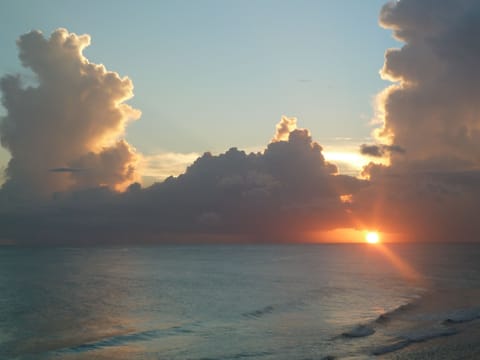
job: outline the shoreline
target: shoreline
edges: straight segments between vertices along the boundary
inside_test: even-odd
[[[375,358],[385,360],[448,360],[471,359],[480,359],[480,320],[477,319],[470,322],[456,325],[458,333],[448,336],[435,338],[421,342],[417,342],[398,350],[385,354],[376,356]]]

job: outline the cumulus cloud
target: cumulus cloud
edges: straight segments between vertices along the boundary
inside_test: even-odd
[[[103,65],[91,63],[83,56],[83,50],[90,45],[90,36],[78,35],[59,28],[47,39],[39,31],[33,31],[21,36],[17,42],[21,64],[32,71],[36,79],[35,86],[24,86],[19,75],[7,75],[0,79],[0,87],[2,94],[2,103],[7,112],[0,122],[0,142],[12,155],[6,171],[7,180],[2,189],[12,194],[30,196],[45,196],[52,193],[85,187],[102,185],[115,189],[121,189],[138,178],[135,169],[138,158],[134,148],[121,139],[128,121],[139,118],[140,112],[124,102],[133,96],[133,86],[130,80],[106,69]]]
[[[370,177],[371,185],[355,197],[354,202],[358,208],[355,215],[379,226],[409,234],[410,239],[431,240],[475,240],[480,234],[480,228],[472,216],[480,210],[480,189],[473,179],[477,179],[480,171],[480,76],[477,69],[480,58],[480,48],[478,40],[480,33],[480,3],[475,0],[447,0],[439,2],[432,0],[401,0],[387,3],[382,9],[379,20],[382,26],[393,31],[394,36],[405,44],[401,48],[387,50],[381,76],[395,83],[378,96],[378,113],[383,125],[375,134],[380,143],[391,145],[365,146],[362,151],[378,156],[389,155],[390,166],[370,164],[363,171]],[[392,146],[398,146],[406,151],[393,151]]]
[[[480,55],[480,47],[477,40],[480,33],[480,2],[473,0],[448,0],[440,2],[429,0],[401,0],[386,4],[381,11],[380,22],[385,28],[393,30],[394,36],[406,44],[400,49],[391,49],[386,52],[384,66],[381,72],[382,77],[396,83],[385,90],[380,96],[380,111],[382,115],[383,127],[377,134],[381,142],[398,145],[407,150],[406,157],[392,157],[393,162],[415,161],[429,163],[429,167],[433,170],[433,161],[437,170],[447,170],[451,165],[442,163],[439,159],[450,159],[462,164],[462,168],[476,168],[480,166],[480,103],[477,95],[480,89],[480,76],[476,70]]]
[[[249,153],[233,148],[217,156],[207,152],[195,160],[184,173],[176,177],[172,177],[143,189],[137,184],[132,185],[123,193],[116,193],[105,187],[100,187],[59,194],[43,206],[12,213],[11,209],[0,220],[0,235],[26,242],[36,241],[59,242],[69,239],[73,241],[137,241],[168,242],[201,240],[208,241],[219,235],[222,242],[229,239],[255,241],[299,241],[306,232],[334,229],[339,226],[346,227],[352,224],[349,209],[351,205],[344,197],[356,193],[366,186],[366,181],[338,174],[335,166],[325,161],[321,146],[313,140],[307,129],[295,129],[289,133],[288,139],[270,143],[262,152]],[[75,168],[85,168],[94,167],[86,163],[75,164]],[[16,228],[17,223],[30,223],[29,227]],[[81,171],[78,176],[90,176],[87,171]]]
[[[288,140],[289,134],[294,130],[297,128],[297,118],[293,117],[282,116],[280,121],[276,126],[276,131],[274,136],[271,141],[273,142],[282,141]]]
[[[139,117],[139,113],[123,102],[132,97],[132,84],[129,80],[89,62],[81,53],[91,39],[58,29],[48,40],[36,31],[19,38],[20,60],[38,77],[36,86],[23,86],[18,75],[1,78],[2,102],[7,112],[1,120],[0,140],[13,156],[6,170],[7,181],[0,193],[0,238],[22,241],[160,241],[193,240],[197,236],[241,236],[262,241],[297,240],[303,232],[349,227],[372,228],[406,234],[406,240],[476,240],[480,234],[480,224],[475,217],[480,210],[480,81],[477,66],[480,61],[480,3],[475,0],[399,0],[383,6],[379,22],[405,44],[400,49],[387,50],[381,76],[395,83],[379,94],[377,113],[383,125],[375,133],[377,145],[363,145],[361,151],[371,156],[389,158],[384,164],[371,163],[362,170],[368,181],[339,174],[336,166],[325,160],[322,147],[313,140],[308,130],[298,128],[296,118],[282,117],[271,141],[263,151],[249,153],[233,148],[219,155],[206,153],[199,157],[182,173],[146,188],[131,183],[137,176],[138,153],[121,138],[128,121]],[[55,194],[50,200],[37,200],[13,208],[8,201],[13,193],[26,193],[30,190],[35,194]],[[160,173],[172,172],[154,161],[149,164]],[[127,187],[124,193],[113,191]]]

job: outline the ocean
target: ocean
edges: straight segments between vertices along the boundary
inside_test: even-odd
[[[0,247],[0,359],[210,359],[289,359],[366,359],[388,357],[403,349],[436,339],[458,336],[480,318],[480,245],[470,244],[323,244],[319,245],[207,245],[56,248]]]

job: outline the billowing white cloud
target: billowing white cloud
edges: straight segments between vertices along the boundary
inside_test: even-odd
[[[83,56],[83,50],[91,43],[88,35],[78,35],[59,28],[47,39],[39,31],[33,31],[21,36],[17,42],[21,64],[31,70],[37,79],[34,86],[24,86],[19,75],[7,75],[0,79],[2,103],[7,112],[0,122],[0,142],[10,153],[11,157],[6,172],[7,180],[2,189],[16,195],[33,196],[45,196],[55,192],[101,185],[120,190],[138,178],[135,168],[139,157],[134,148],[122,140],[128,121],[139,118],[140,112],[124,102],[133,96],[133,86],[130,80],[106,69],[103,65],[91,63]],[[61,168],[82,168],[84,171],[54,172],[48,170]]]

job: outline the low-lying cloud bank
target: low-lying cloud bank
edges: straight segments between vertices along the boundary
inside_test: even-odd
[[[89,38],[58,30],[47,40],[37,31],[22,36],[18,42],[21,62],[37,75],[38,85],[22,88],[19,76],[7,76],[1,79],[2,101],[8,115],[1,119],[0,132],[2,145],[10,151],[12,158],[6,170],[7,181],[0,192],[0,238],[28,243],[91,242],[265,241],[298,241],[308,234],[341,228],[374,229],[399,234],[406,240],[479,241],[480,223],[476,218],[480,208],[480,83],[477,68],[480,58],[477,36],[480,32],[480,2],[473,0],[403,0],[386,3],[381,12],[379,22],[405,44],[401,48],[387,51],[382,76],[395,82],[378,96],[378,116],[384,125],[375,132],[378,144],[362,146],[361,153],[384,159],[383,163],[371,163],[362,170],[366,180],[339,174],[335,165],[324,160],[321,146],[313,140],[308,130],[297,128],[297,118],[282,117],[271,141],[262,152],[248,154],[235,148],[217,156],[205,152],[182,174],[145,188],[136,183],[140,155],[122,138],[128,121],[137,118],[140,113],[123,102],[132,97],[132,82],[84,59],[82,49],[89,44]],[[162,164],[155,165],[163,175]]]
[[[4,238],[13,238],[21,242],[58,243],[66,240],[85,243],[96,242],[151,242],[203,241],[291,241],[302,240],[300,235],[310,231],[329,230],[350,223],[349,204],[341,201],[341,196],[358,192],[367,183],[353,177],[337,175],[335,165],[325,162],[320,144],[314,143],[307,129],[296,129],[289,133],[288,141],[271,142],[263,152],[247,154],[235,148],[216,156],[206,153],[200,157],[181,176],[168,178],[143,190],[138,183],[133,184],[123,193],[116,192],[106,187],[97,187],[78,191],[57,193],[51,200],[21,208],[16,212],[9,209],[0,218],[0,227]],[[18,223],[28,223],[29,227],[19,227]]]

